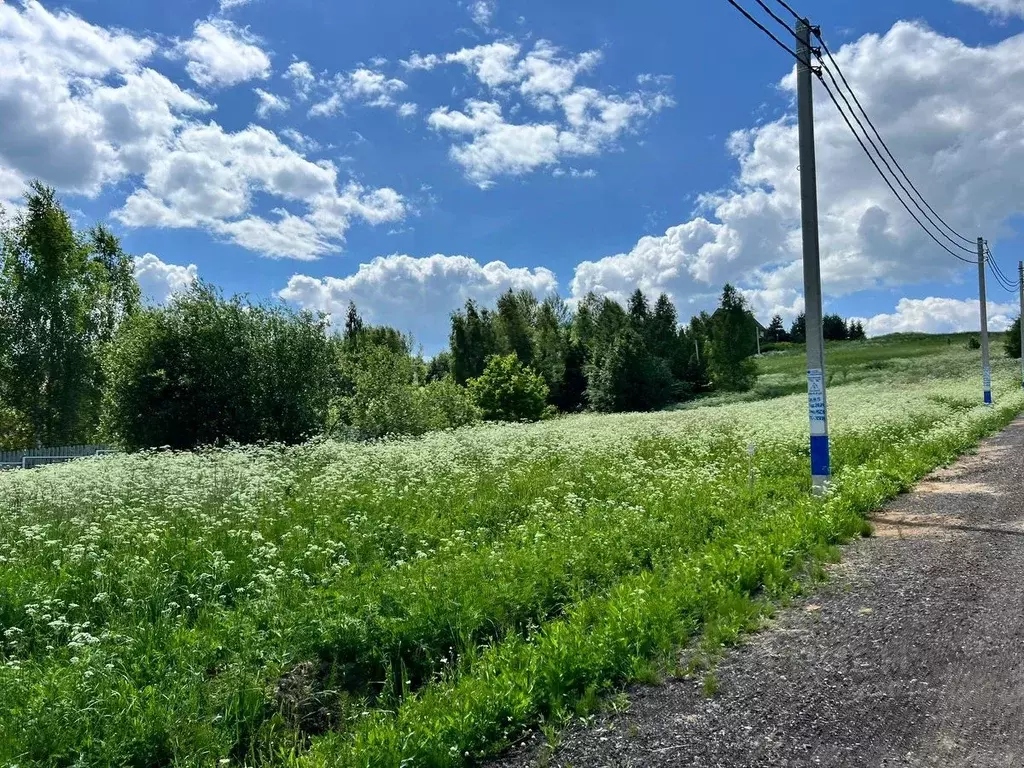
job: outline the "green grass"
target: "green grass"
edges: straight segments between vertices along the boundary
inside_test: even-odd
[[[924,358],[934,358],[935,363],[948,354],[959,360],[963,359],[969,339],[978,337],[976,333],[936,334],[900,333],[854,342],[826,342],[827,368],[841,378],[852,373],[864,373],[876,370],[884,370],[892,365]],[[801,377],[806,374],[805,351],[803,345],[788,345],[785,351],[767,353],[758,359],[759,373],[763,376],[784,376]],[[993,358],[1003,358],[1002,334],[990,334],[990,345]],[[977,358],[980,371],[980,349],[972,352]]]
[[[932,339],[896,338],[829,350],[829,361],[846,374],[829,391],[836,479],[827,499],[809,496],[806,399],[802,392],[765,402],[735,402],[664,413],[572,417],[534,425],[482,426],[410,440],[365,444],[320,442],[301,447],[122,456],[0,476],[0,764],[90,766],[168,765],[457,766],[496,752],[532,725],[549,728],[595,708],[603,694],[632,679],[651,679],[694,634],[710,652],[758,624],[765,602],[793,591],[797,574],[832,556],[833,545],[865,530],[863,514],[1008,422],[1024,405],[1012,361],[996,360],[996,408],[981,408],[978,352]],[[800,350],[763,357],[764,379],[803,377]]]
[[[827,342],[826,347],[827,386],[832,387],[856,383],[887,383],[904,386],[933,377],[930,366],[942,366],[946,358],[969,373],[971,360],[975,361],[980,382],[981,352],[967,349],[968,340],[978,337],[975,333],[938,334],[900,333],[854,342]],[[759,377],[755,386],[750,392],[707,395],[693,401],[674,406],[669,410],[686,410],[733,403],[766,400],[806,391],[806,351],[802,344],[783,344],[757,358]],[[1003,334],[990,334],[991,357],[995,360],[1004,359]]]

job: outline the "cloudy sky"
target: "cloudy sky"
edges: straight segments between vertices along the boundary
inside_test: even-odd
[[[175,3],[75,0],[61,4],[0,1],[0,199],[15,208],[27,179],[38,178],[57,187],[82,223],[108,220],[138,259],[138,275],[151,301],[162,301],[198,276],[238,292],[340,314],[352,299],[369,319],[414,332],[429,353],[445,342],[449,312],[470,297],[489,302],[509,286],[576,298],[591,290],[621,298],[636,288],[671,294],[685,317],[713,305],[724,281],[740,285],[764,321],[777,311],[789,320],[802,306],[793,62],[723,1],[626,3],[584,0],[181,0]],[[1012,274],[1024,244],[1018,233],[1024,212],[1024,0],[835,0],[827,4],[795,0],[822,32],[884,138],[930,202],[959,231],[987,236],[1005,271]],[[928,239],[884,186],[822,91],[816,112],[825,310],[866,318],[869,332],[970,329],[977,319],[977,269],[952,258]],[[991,317],[996,328],[1016,314],[1016,299],[993,284]]]

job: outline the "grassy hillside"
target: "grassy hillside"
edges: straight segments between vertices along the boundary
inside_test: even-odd
[[[588,710],[601,692],[669,665],[673,649],[698,634],[710,648],[730,641],[757,617],[759,601],[794,590],[794,575],[864,528],[863,514],[1011,420],[1024,406],[1014,361],[996,358],[996,408],[981,408],[978,352],[936,340],[898,338],[835,349],[830,403],[835,479],[827,499],[810,497],[806,399],[799,351],[764,357],[764,378],[801,389],[790,396],[651,414],[584,415],[531,425],[484,425],[418,439],[366,444],[319,442],[300,447],[124,455],[0,476],[0,764],[75,766],[181,765],[460,766],[500,749],[529,727]]]
[[[947,354],[961,358],[966,351],[969,340],[978,338],[978,333],[938,334],[905,333],[883,336],[856,342],[830,342],[826,344],[827,367],[840,379],[864,371],[877,370],[880,364],[901,360],[914,360],[924,357],[940,358]],[[802,345],[783,345],[789,347],[786,351],[770,352],[759,358],[759,371],[764,376],[804,376],[806,370],[805,351]],[[991,358],[1004,358],[1003,334],[990,334]],[[977,358],[980,367],[980,350],[972,350],[973,355]]]
[[[953,365],[969,379],[973,363],[980,392],[981,382],[981,352],[968,348],[968,341],[978,335],[970,333],[946,334],[909,334],[894,334],[856,342],[830,342],[826,344],[827,384],[829,388],[855,383],[884,382],[909,384],[915,381],[945,375],[942,367]],[[803,345],[784,344],[774,351],[767,352],[757,359],[759,379],[751,392],[710,395],[674,408],[682,410],[739,402],[750,402],[774,398],[806,391],[806,353]],[[990,334],[990,351],[993,368],[1009,371],[1013,364],[1005,357],[1002,334]]]

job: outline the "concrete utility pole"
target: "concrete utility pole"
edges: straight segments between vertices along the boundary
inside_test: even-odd
[[[985,250],[985,243],[983,237],[978,237],[977,243],[978,255],[979,279],[980,333],[983,373],[983,385],[984,389],[983,400],[986,405],[992,405],[991,378],[991,372],[989,352],[989,343],[987,317],[986,281],[985,268],[986,261]]]
[[[1020,323],[1023,330],[1024,328],[1024,261],[1019,261],[1019,271],[1020,315]],[[1022,388],[1024,388],[1024,340],[1022,343],[1021,366],[1022,370],[1021,374]]]
[[[757,356],[761,355],[760,335],[760,331],[755,320],[755,337],[757,348]]]
[[[810,431],[810,444],[812,487],[815,494],[822,495],[830,477],[830,454],[828,433],[821,289],[817,190],[813,106],[813,92],[811,36],[812,31],[809,21],[801,19],[796,26],[798,64],[797,69],[799,140],[800,163],[806,338]]]

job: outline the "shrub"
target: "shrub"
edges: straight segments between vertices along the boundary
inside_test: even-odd
[[[488,358],[483,375],[469,381],[469,388],[485,419],[497,421],[536,421],[543,417],[549,390],[542,377],[523,365],[515,354]]]
[[[966,344],[966,348],[970,350],[975,350],[980,349],[981,344],[977,337],[972,336],[968,338]]]
[[[446,429],[463,426],[479,420],[481,415],[472,395],[465,387],[461,387],[450,378],[427,382],[424,386],[414,388],[414,407],[421,415],[426,431]]]
[[[408,354],[383,346],[371,346],[361,351],[359,355],[349,358],[350,369],[347,373],[353,393],[342,398],[339,410],[345,423],[355,431],[357,438],[373,439],[391,435],[419,435],[429,431],[457,427],[479,420],[479,413],[469,392],[448,378],[419,385],[416,381],[416,363]]]
[[[343,421],[355,430],[357,437],[368,439],[379,438],[388,435],[419,434],[424,431],[417,418],[412,385],[412,362],[409,356],[382,346],[371,346],[349,361],[349,369],[346,373],[352,393],[342,398],[340,409]]]
[[[33,442],[33,438],[31,425],[27,419],[22,413],[0,401],[0,450],[18,450],[30,447]]]
[[[335,370],[323,320],[308,313],[296,313],[284,308],[247,304],[238,299],[227,301],[209,286],[199,285],[167,306],[141,311],[123,323],[104,360],[107,385],[104,395],[102,429],[106,437],[130,450],[167,445],[178,450],[231,442],[299,442],[323,429]]]
[[[1003,342],[1006,356],[1015,359],[1021,359],[1021,319],[1017,318],[1005,334]]]

